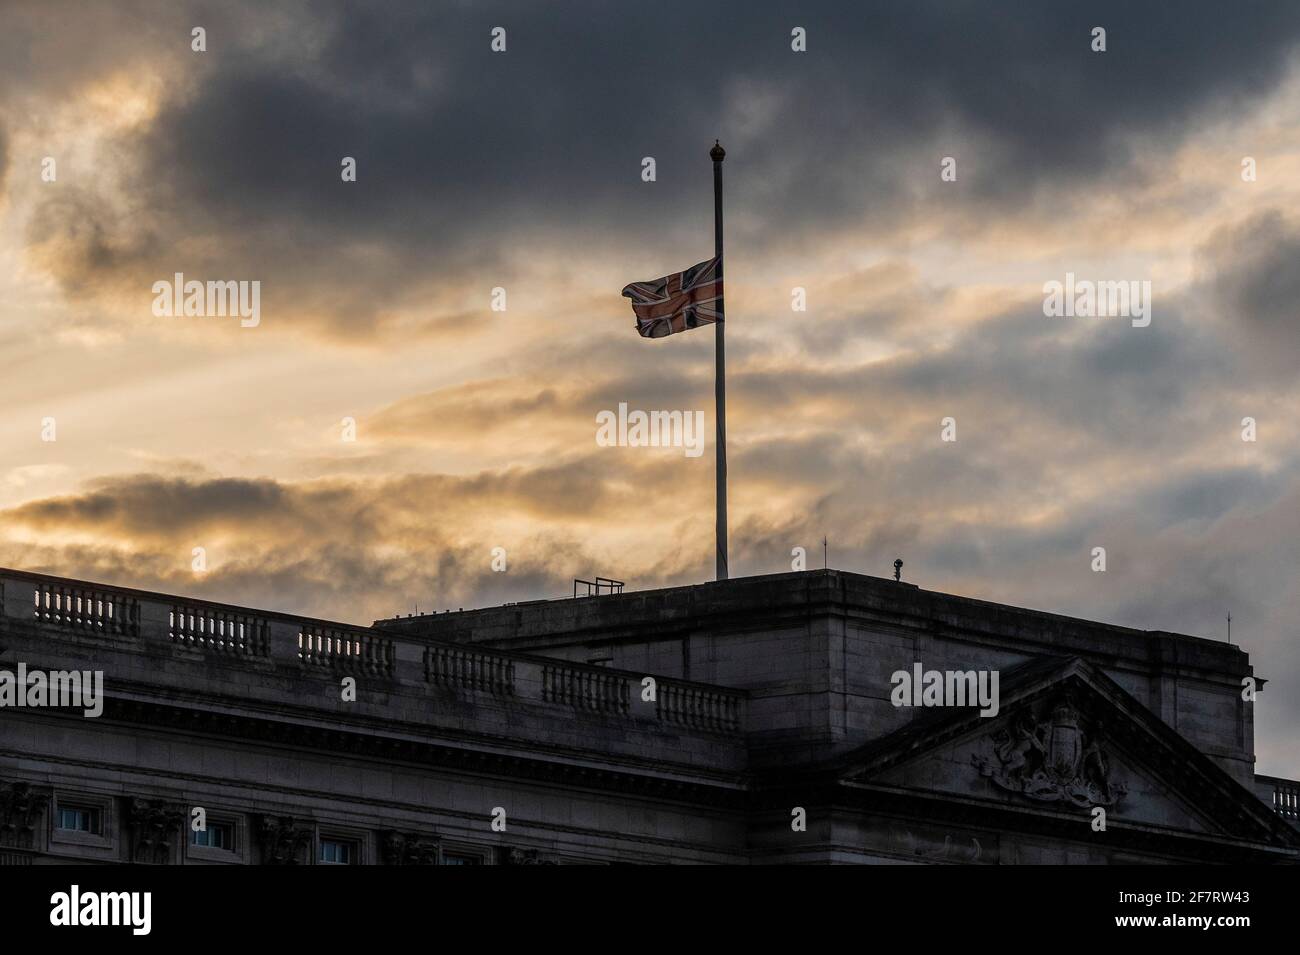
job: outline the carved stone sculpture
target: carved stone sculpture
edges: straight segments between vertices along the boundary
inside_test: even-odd
[[[152,864],[166,864],[172,861],[171,852],[175,835],[182,829],[185,818],[185,807],[160,800],[148,800],[134,797],[127,800],[126,824],[130,836],[131,858],[133,862]]]
[[[415,833],[390,830],[383,833],[380,841],[384,862],[388,865],[437,865],[439,847],[436,837]]]
[[[500,863],[504,865],[544,865],[555,864],[553,860],[543,857],[539,850],[533,849],[521,849],[514,847],[504,847],[500,853]]]
[[[41,811],[46,804],[49,794],[35,789],[25,782],[19,782],[0,787],[0,845],[22,848],[33,848],[33,842]]]
[[[262,851],[262,863],[266,865],[299,865],[308,863],[307,854],[311,843],[312,833],[310,828],[300,825],[291,817],[287,816],[276,817],[260,816],[257,821],[257,831]]]
[[[1106,754],[1103,726],[1099,719],[1088,728],[1068,696],[1061,696],[1041,720],[1026,708],[1012,720],[1010,726],[995,733],[986,741],[985,752],[974,755],[972,761],[982,774],[999,787],[1037,801],[1064,802],[1083,808],[1115,805],[1127,794],[1127,786],[1111,779],[1111,764]]]

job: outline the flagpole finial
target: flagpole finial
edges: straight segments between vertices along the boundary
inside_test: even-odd
[[[715,144],[710,151],[710,156],[714,162],[721,162],[725,157],[725,150],[720,145],[719,141],[715,139]]]

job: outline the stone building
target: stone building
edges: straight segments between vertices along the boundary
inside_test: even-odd
[[[8,864],[116,862],[191,864],[908,863],[984,864],[1174,862],[1293,863],[1300,859],[1296,783],[1254,775],[1252,704],[1243,698],[1243,681],[1254,676],[1246,652],[1229,644],[1165,632],[1139,631],[921,590],[910,584],[834,571],[807,572],[386,620],[364,627],[16,571],[0,570],[0,856]],[[897,674],[931,674],[948,693],[996,674],[996,706],[897,706]],[[102,711],[52,693],[74,672],[103,674]]]

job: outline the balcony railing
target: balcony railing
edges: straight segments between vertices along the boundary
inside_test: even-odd
[[[747,695],[744,691],[657,677],[655,703],[642,702],[638,691],[646,674],[522,653],[482,649],[459,644],[395,640],[380,630],[169,595],[0,569],[0,615],[92,638],[98,636],[169,644],[187,652],[223,658],[232,666],[297,666],[305,672],[349,673],[376,679],[442,687],[468,695],[474,702],[529,702],[682,728],[687,731],[734,735],[744,731]]]

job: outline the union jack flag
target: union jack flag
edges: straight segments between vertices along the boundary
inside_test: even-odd
[[[622,291],[622,295],[631,299],[638,332],[642,337],[659,338],[700,326],[724,321],[722,258],[715,257],[681,272],[645,282],[630,283]]]

